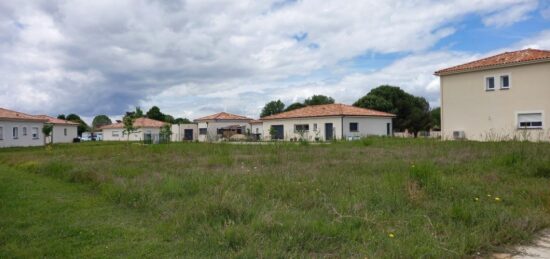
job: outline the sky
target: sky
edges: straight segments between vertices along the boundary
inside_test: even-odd
[[[68,0],[0,1],[0,107],[28,113],[53,115],[75,113],[90,121],[95,115],[105,114],[115,119],[137,106],[146,111],[155,104],[164,113],[191,119],[223,111],[256,118],[267,101],[279,99],[288,105],[316,94],[330,95],[339,103],[351,104],[377,86],[387,84],[398,86],[410,93],[425,97],[433,108],[439,105],[439,79],[433,75],[434,71],[502,52],[527,48],[550,49],[550,0],[335,0],[93,0]]]

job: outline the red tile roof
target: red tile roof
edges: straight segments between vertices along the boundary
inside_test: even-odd
[[[507,52],[493,56],[471,62],[456,66],[440,70],[435,72],[435,75],[442,75],[460,72],[463,72],[475,70],[489,69],[494,67],[506,65],[520,65],[526,63],[541,61],[550,61],[550,51],[533,49],[527,49],[511,52]]]
[[[72,125],[76,126],[80,124],[70,121],[60,119],[52,117],[45,115],[37,115],[33,117],[36,117],[47,121],[47,123],[62,125]]]
[[[4,119],[5,120],[29,121],[40,122],[46,122],[47,120],[23,113],[6,109],[2,108],[0,108],[0,120]]]
[[[251,124],[260,124],[264,122],[261,120],[252,120],[248,122]]]
[[[224,112],[220,112],[215,114],[195,119],[195,121],[218,120],[254,120],[252,119],[244,116],[232,114]]]
[[[309,106],[273,115],[267,116],[262,118],[262,120],[284,119],[297,118],[316,117],[337,116],[365,116],[388,117],[395,117],[395,115],[388,113],[369,109],[361,108],[349,105],[343,104],[328,104],[324,105],[319,105]]]
[[[159,128],[166,124],[166,122],[164,122],[147,118],[136,118],[133,125],[136,128]],[[116,123],[100,127],[100,129],[120,129],[124,128],[124,126],[123,122],[118,122],[120,123]]]

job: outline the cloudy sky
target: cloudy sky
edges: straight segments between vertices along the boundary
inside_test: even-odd
[[[163,112],[192,119],[204,115],[224,111],[256,117],[265,103],[280,98],[286,105],[315,94],[329,95],[342,103],[352,103],[371,89],[382,84],[396,85],[414,94],[426,97],[434,107],[439,104],[439,83],[433,72],[438,69],[504,51],[529,47],[550,49],[550,0],[544,0],[311,0],[116,0],[75,0],[0,1],[0,106],[24,112],[56,115],[62,113],[76,113],[88,119],[100,113],[116,117],[138,105],[147,111],[153,104],[159,106]]]

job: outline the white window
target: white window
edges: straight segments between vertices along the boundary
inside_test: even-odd
[[[542,113],[522,113],[518,114],[518,128],[523,129],[539,129],[543,127],[542,117]]]
[[[64,136],[67,136],[67,128],[64,128]]]
[[[112,131],[112,137],[119,137],[119,131]]]
[[[39,137],[38,129],[37,127],[33,127],[32,130],[32,138],[34,139],[38,139]]]
[[[485,79],[485,83],[486,89],[487,91],[491,91],[495,89],[495,77],[486,77]]]
[[[3,140],[3,127],[0,127],[0,140]]]
[[[500,78],[500,88],[503,89],[509,89],[510,87],[510,76],[508,75],[501,75]]]
[[[25,127],[22,128],[23,132],[23,136],[27,136],[27,128]]]
[[[297,124],[293,125],[295,126],[295,132],[298,132],[309,131],[309,124]]]
[[[18,129],[19,128],[15,127],[13,129],[13,139],[18,139]]]

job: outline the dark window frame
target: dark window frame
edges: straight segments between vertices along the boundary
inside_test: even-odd
[[[349,131],[352,132],[359,132],[359,123],[357,122],[350,122],[349,125]]]

